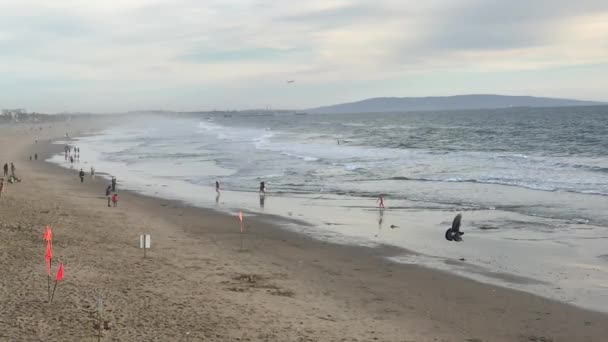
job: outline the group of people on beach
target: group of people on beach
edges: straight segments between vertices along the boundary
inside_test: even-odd
[[[3,178],[0,178],[0,197],[1,197],[4,191],[5,181],[5,177],[9,178],[8,179],[8,183],[12,183],[21,182],[21,180],[16,174],[16,167],[15,167],[13,162],[11,162],[10,165],[10,175],[9,172],[9,164],[5,163],[3,167]]]
[[[72,166],[74,162],[75,161],[79,161],[80,159],[80,150],[79,148],[66,145],[64,149],[64,157],[67,162],[68,158]]]
[[[260,207],[262,207],[263,208],[265,204],[266,186],[264,181],[262,181],[259,186],[260,202]],[[216,203],[219,203],[219,199],[221,194],[220,189],[220,183],[216,179],[215,183],[216,197],[215,199]]]
[[[260,183],[259,190],[260,196],[264,196],[266,193],[266,189],[265,182],[263,181],[261,182]],[[215,184],[216,192],[219,197],[220,194],[220,185],[219,181],[216,181]]]
[[[111,184],[107,186],[105,196],[107,199],[107,207],[117,207],[118,205],[119,197],[116,191],[116,187],[117,181],[116,177],[111,177]],[[67,145],[64,147],[65,157],[66,162],[68,159],[72,165],[75,157],[78,161],[80,158],[80,148]],[[80,183],[84,183],[84,181],[86,174],[82,167],[78,173],[79,180],[80,178]],[[96,171],[93,165],[90,168],[90,175],[92,179],[95,179]]]

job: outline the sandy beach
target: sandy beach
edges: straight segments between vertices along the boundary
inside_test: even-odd
[[[392,263],[384,257],[393,253],[389,247],[367,248],[331,244],[281,229],[281,220],[269,216],[245,217],[247,233],[243,237],[244,250],[240,250],[239,222],[236,217],[171,201],[120,191],[119,208],[107,208],[104,193],[106,182],[101,177],[91,178],[87,167],[85,181],[81,184],[76,170],[68,171],[43,161],[62,148],[48,141],[62,136],[66,128],[58,124],[36,134],[24,126],[0,127],[1,162],[15,163],[21,183],[7,185],[0,201],[1,225],[0,262],[0,341],[97,341],[95,292],[103,293],[108,329],[104,329],[104,341],[492,341],[604,341],[608,332],[608,316],[521,292],[484,284],[446,273],[417,266]],[[54,273],[60,259],[65,265],[65,278],[58,286],[54,302],[48,304],[43,235],[45,224],[54,227]],[[145,259],[138,245],[139,234],[152,234],[152,246]],[[99,122],[72,123],[73,134],[96,130]],[[28,161],[35,152],[39,161]]]

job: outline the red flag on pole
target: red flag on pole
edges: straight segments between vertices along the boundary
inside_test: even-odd
[[[52,228],[50,226],[46,226],[45,229],[44,238],[42,238],[46,241],[52,241]]]
[[[51,268],[52,250],[52,245],[49,240],[49,242],[47,242],[47,246],[46,253],[45,257],[47,266],[47,273],[50,277],[51,273]]]
[[[243,215],[241,210],[239,213],[239,217],[240,223],[241,233],[243,233]]]
[[[63,263],[60,263],[60,266],[56,276],[56,282],[61,281],[64,277],[64,268]]]
[[[54,295],[58,282],[62,280],[64,277],[64,268],[63,263],[60,263],[60,266],[57,273],[54,288],[53,286],[53,290],[50,296],[49,302],[52,302],[54,297]]]

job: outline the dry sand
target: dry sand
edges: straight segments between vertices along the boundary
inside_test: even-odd
[[[46,129],[44,135],[34,133],[23,126],[0,129],[0,162],[14,162],[23,183],[7,185],[0,203],[0,341],[96,341],[95,316],[95,291],[101,291],[105,298],[105,317],[111,328],[104,331],[103,341],[515,341],[607,341],[608,316],[520,292],[487,285],[434,270],[388,262],[382,257],[391,250],[332,245],[279,229],[280,221],[267,217],[246,219],[248,231],[244,238],[245,251],[239,251],[238,219],[214,211],[190,207],[184,204],[122,192],[118,208],[108,208],[104,197],[105,181],[88,177],[80,184],[76,170],[66,171],[42,161],[59,148],[46,142],[33,143],[35,136],[61,136],[66,128]],[[54,273],[60,258],[65,264],[65,279],[59,284],[53,304],[47,303],[47,286],[44,256],[43,227],[49,224],[54,228]],[[143,231],[152,235],[152,248],[145,260],[137,238]],[[71,131],[94,129],[94,123],[72,123]],[[29,161],[28,156],[39,153],[39,161]]]

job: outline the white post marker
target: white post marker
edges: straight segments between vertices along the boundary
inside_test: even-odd
[[[144,251],[144,259],[146,256],[146,249],[149,249],[151,245],[151,236],[149,235],[140,235],[140,249],[143,249]]]

